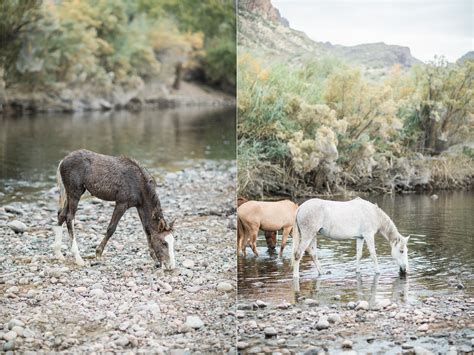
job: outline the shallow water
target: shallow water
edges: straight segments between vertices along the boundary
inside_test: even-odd
[[[141,161],[145,166],[153,168],[162,168],[168,171],[178,170],[202,159],[235,159],[235,109],[189,108],[133,112],[124,111],[116,112],[90,112],[75,114],[43,114],[32,116],[10,117],[0,117],[0,194],[0,198],[4,204],[13,201],[27,201],[37,198],[39,192],[54,185],[56,168],[59,162],[67,153],[77,149],[83,148],[111,155],[126,155]]]
[[[410,274],[404,278],[399,276],[397,265],[390,255],[390,248],[387,241],[381,236],[376,236],[376,247],[380,271],[378,276],[374,275],[373,265],[365,245],[361,265],[361,273],[358,277],[355,271],[355,241],[334,241],[318,237],[318,257],[323,270],[323,275],[319,277],[310,256],[305,254],[300,267],[300,283],[294,283],[290,264],[291,246],[291,236],[282,258],[267,249],[263,235],[259,235],[258,244],[259,257],[254,257],[249,247],[246,258],[238,257],[238,273],[239,301],[253,301],[259,299],[273,303],[287,302],[295,303],[300,296],[314,298],[325,304],[353,301],[363,299],[372,304],[377,300],[388,298],[395,302],[418,302],[421,298],[440,293],[449,294],[464,294],[474,295],[474,192],[440,192],[438,200],[433,200],[427,195],[416,194],[388,196],[369,196],[367,199],[378,204],[393,220],[403,235],[412,234],[409,245],[409,254]],[[335,295],[340,295],[340,300],[334,300]],[[463,289],[456,288],[460,284],[464,285]]]

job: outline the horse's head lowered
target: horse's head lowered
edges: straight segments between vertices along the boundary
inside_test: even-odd
[[[174,241],[173,231],[174,219],[169,225],[164,218],[160,218],[157,229],[151,233],[151,248],[150,253],[152,257],[155,261],[158,267],[163,267],[164,269],[171,270],[175,268]]]
[[[408,251],[407,246],[410,236],[406,237],[406,238],[399,234],[397,239],[391,246],[391,255],[396,261],[400,268],[400,274],[406,274],[408,270]]]

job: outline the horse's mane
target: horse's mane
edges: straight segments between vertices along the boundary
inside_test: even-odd
[[[375,205],[380,222],[380,227],[379,232],[392,244],[398,243],[400,239],[397,227],[395,225],[389,216],[380,208],[376,205]]]
[[[160,201],[156,192],[157,185],[155,180],[148,170],[137,161],[136,160],[126,156],[121,156],[120,158],[128,162],[137,167],[145,184],[146,191],[151,198],[153,212],[152,215],[158,220],[164,217],[163,216]]]

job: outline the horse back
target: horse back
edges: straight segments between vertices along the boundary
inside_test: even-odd
[[[82,186],[94,196],[107,201],[129,201],[130,206],[136,205],[139,201],[142,181],[138,167],[126,158],[109,156],[85,150],[79,150],[69,153],[63,160],[60,167],[61,174],[66,186]]]
[[[289,200],[284,200],[275,202],[267,201],[249,201],[243,204],[238,208],[237,213],[243,223],[254,225],[263,230],[274,231],[293,225],[296,212],[298,206]]]

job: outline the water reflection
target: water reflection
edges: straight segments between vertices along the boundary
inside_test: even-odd
[[[355,241],[339,242],[318,238],[318,256],[323,269],[323,275],[318,275],[311,258],[307,254],[303,257],[300,267],[300,280],[298,284],[293,284],[290,260],[291,247],[286,248],[283,258],[273,255],[267,250],[263,236],[258,239],[258,250],[260,257],[249,256],[238,260],[239,298],[243,300],[261,299],[272,302],[296,302],[299,297],[311,297],[327,304],[364,299],[373,305],[377,300],[388,298],[395,302],[415,302],[423,297],[438,293],[461,293],[474,294],[474,258],[474,220],[471,215],[474,210],[474,192],[439,193],[439,199],[435,201],[423,195],[372,196],[370,200],[379,204],[393,219],[403,235],[414,233],[410,239],[409,250],[410,273],[405,278],[398,276],[398,267],[390,255],[390,246],[382,236],[376,237],[376,246],[381,272],[379,276],[374,276],[373,264],[366,249],[364,249],[360,275],[355,274]],[[465,287],[461,291],[455,287],[460,283]],[[340,300],[333,299],[335,295],[340,295]]]
[[[76,149],[84,148],[110,155],[127,155],[143,162],[146,166],[174,170],[190,165],[198,159],[235,159],[235,109],[183,108],[179,109],[133,112],[90,112],[71,115],[63,114],[47,114],[32,116],[10,117],[0,117],[0,192],[7,194],[6,198],[15,197],[15,192],[21,192],[27,196],[40,189],[50,187],[54,181],[54,173],[60,159],[67,153]]]

